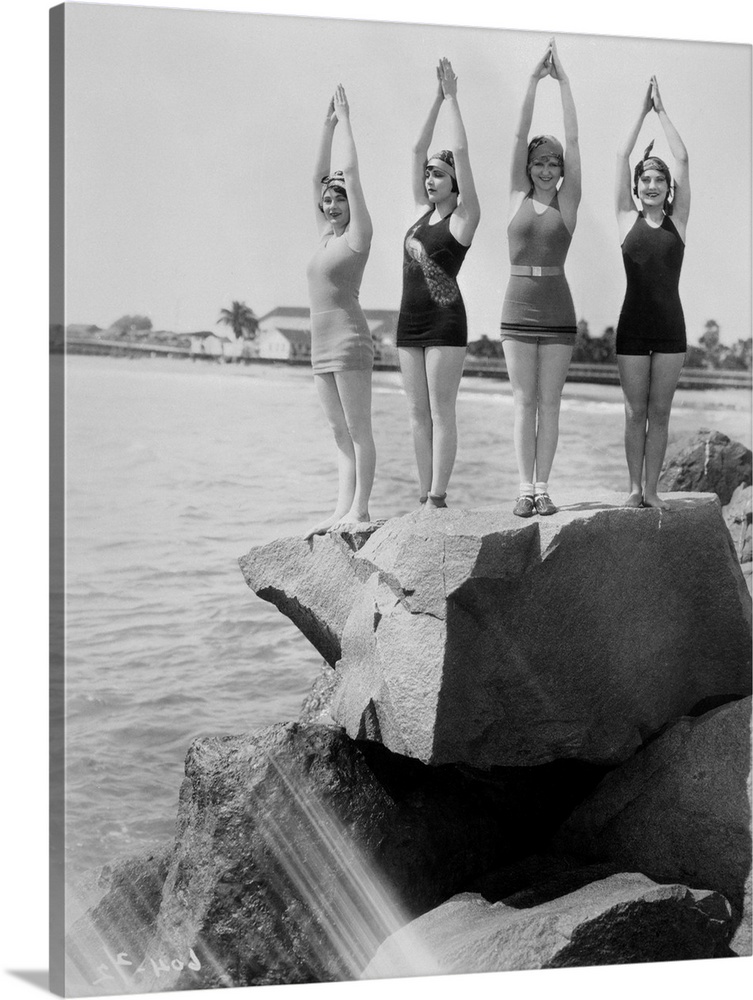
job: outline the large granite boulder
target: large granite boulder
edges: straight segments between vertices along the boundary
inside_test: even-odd
[[[336,658],[337,684],[329,710],[352,738],[379,741],[394,752],[434,764],[463,762],[477,768],[535,765],[566,757],[612,766],[628,758],[650,736],[706,698],[730,699],[750,693],[750,599],[716,496],[673,493],[670,511],[623,508],[620,496],[566,497],[558,515],[524,521],[498,509],[450,510],[411,514],[388,521],[357,550],[331,534],[308,544],[292,538],[253,551],[240,562],[249,585],[291,617],[330,662]],[[337,597],[326,597],[336,577]]]
[[[478,774],[466,768],[432,767],[394,755],[377,744],[352,742],[339,727],[288,723],[251,735],[195,740],[187,756],[174,848],[151,869],[131,866],[145,892],[140,925],[129,920],[132,901],[122,878],[78,924],[70,943],[79,996],[122,993],[126,968],[105,980],[98,971],[105,948],[112,956],[124,951],[144,962],[135,984],[139,992],[355,979],[381,942],[398,928],[480,878],[484,871],[496,870],[544,843],[604,774],[574,761]],[[117,911],[125,903],[120,924]]]
[[[638,869],[662,880],[676,880],[697,888],[712,888],[724,894],[733,906],[736,929],[733,947],[738,954],[751,954],[751,920],[750,897],[751,871],[751,698],[745,698],[697,717],[679,720],[628,762],[605,777],[594,794],[575,810],[553,840],[554,849],[588,859],[606,859],[626,867]]]
[[[658,885],[642,874],[618,874],[590,884],[568,895],[528,908],[517,908],[501,903],[490,903],[478,894],[462,893],[406,926],[385,941],[361,975],[363,979],[455,973],[470,973],[723,957],[729,954],[730,913],[727,901],[717,892],[688,889],[681,885]]]
[[[713,492],[719,496],[722,505],[728,505],[735,489],[741,484],[751,486],[751,450],[719,432],[704,429],[698,432],[695,438],[665,463],[659,481],[660,492],[673,491]]]

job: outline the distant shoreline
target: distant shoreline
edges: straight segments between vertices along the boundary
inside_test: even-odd
[[[189,348],[144,342],[106,341],[86,338],[66,337],[64,352],[61,344],[51,349],[51,353],[106,355],[117,357],[174,357],[203,363],[305,367],[311,365],[308,358],[279,359],[269,358],[225,358],[221,356],[192,353]],[[697,369],[684,369],[680,377],[678,389],[753,388],[753,373],[732,371]],[[592,364],[572,363],[566,381],[610,385],[619,385],[618,368],[613,364]],[[503,360],[467,356],[462,376],[508,380],[506,367]],[[373,369],[377,371],[399,371],[398,365],[390,362],[376,361]]]

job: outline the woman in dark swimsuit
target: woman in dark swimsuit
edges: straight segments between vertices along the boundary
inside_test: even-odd
[[[625,447],[630,483],[626,506],[668,508],[668,504],[657,495],[658,481],[666,451],[671,405],[684,360],[686,348],[685,323],[678,290],[690,204],[688,153],[677,131],[665,112],[655,76],[651,78],[637,119],[618,155],[616,187],[616,210],[628,286],[617,329],[616,352],[625,403]],[[652,141],[631,176],[629,160],[645,118],[653,110],[657,114],[674,160],[674,185],[666,162],[651,155]],[[637,209],[632,195],[637,197],[642,208]]]
[[[413,152],[412,185],[417,208],[423,215],[408,232],[404,241],[403,292],[397,330],[397,344],[403,383],[408,400],[419,479],[420,501],[428,509],[446,507],[445,497],[456,454],[457,438],[455,407],[467,342],[466,316],[462,298],[455,279],[478,225],[480,213],[467,147],[466,135],[457,101],[457,79],[448,60],[443,58],[437,68],[438,90]],[[441,106],[447,107],[452,148],[427,156]]]
[[[513,514],[522,517],[554,514],[557,509],[548,493],[548,481],[558,442],[561,397],[576,337],[575,309],[563,268],[576,223],[581,193],[581,171],[577,119],[570,85],[552,39],[529,79],[516,132],[511,166],[508,234],[511,270],[503,307],[501,326],[504,355],[514,397],[514,441],[520,484]],[[565,148],[551,135],[538,135],[529,140],[537,86],[549,74],[559,83],[565,134]]]

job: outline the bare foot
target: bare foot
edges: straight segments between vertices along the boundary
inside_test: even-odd
[[[370,515],[368,510],[364,511],[355,511],[351,510],[336,521],[329,530],[336,531],[346,530],[360,524],[371,523]]]
[[[657,493],[646,493],[644,495],[643,502],[644,506],[655,508],[662,510],[670,510],[670,504],[661,499]]]
[[[326,534],[328,530],[339,521],[344,516],[336,512],[312,528],[302,536],[304,540],[310,540],[313,536]]]
[[[637,491],[635,492],[631,492],[624,504],[625,507],[634,508],[640,508],[643,504],[643,496],[641,491]]]

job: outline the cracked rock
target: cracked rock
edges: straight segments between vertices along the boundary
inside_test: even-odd
[[[288,615],[336,667],[337,681],[329,712],[352,738],[377,740],[395,752],[433,764],[464,763],[477,768],[536,765],[567,757],[610,766],[626,760],[650,737],[705,699],[730,700],[750,693],[750,599],[716,495],[684,493],[670,495],[670,510],[623,508],[621,496],[606,493],[597,497],[563,496],[557,515],[524,521],[496,508],[415,513],[387,521],[356,550],[331,534],[309,544],[290,539],[252,551],[240,562],[249,585]]]

